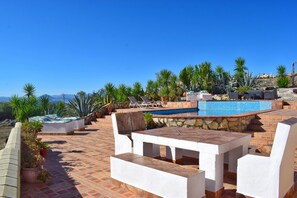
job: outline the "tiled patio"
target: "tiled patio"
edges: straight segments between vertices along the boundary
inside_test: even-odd
[[[63,136],[41,136],[43,141],[45,141],[49,143],[51,147],[46,161],[45,166],[51,173],[53,176],[52,180],[46,184],[41,183],[35,184],[28,184],[22,183],[21,190],[21,197],[27,198],[30,197],[38,198],[55,197],[65,198],[78,197],[157,197],[153,195],[120,183],[110,178],[110,167],[109,156],[114,154],[114,142],[110,116],[108,116],[104,119],[98,119],[98,122],[88,126],[85,131],[75,132],[75,135]],[[225,193],[223,197],[235,197],[235,181],[226,177],[224,183],[225,189]]]

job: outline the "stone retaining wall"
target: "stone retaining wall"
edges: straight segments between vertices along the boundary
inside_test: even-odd
[[[221,130],[237,132],[242,132],[247,130],[247,126],[256,115],[254,114],[250,115],[235,116],[229,117],[192,117],[187,118],[175,117],[166,117],[166,118],[158,116],[154,116],[154,118],[153,118],[155,122],[165,123],[168,127],[178,126],[179,127],[194,127],[204,129],[217,130]]]
[[[21,152],[21,123],[16,123],[15,127],[11,130],[7,143],[4,149],[0,150],[0,197],[20,197],[20,182]]]

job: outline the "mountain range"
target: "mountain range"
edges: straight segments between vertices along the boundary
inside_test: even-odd
[[[46,95],[49,96],[51,102],[57,102],[65,100],[65,102],[74,98],[74,94],[63,94],[59,95]],[[11,97],[0,96],[0,102],[9,102],[10,98]]]

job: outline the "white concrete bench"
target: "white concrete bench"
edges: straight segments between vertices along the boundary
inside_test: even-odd
[[[125,153],[110,157],[111,163],[111,177],[122,182],[136,187],[146,191],[157,195],[163,197],[180,197],[178,198],[187,197],[205,197],[205,172],[197,169],[192,168],[188,168],[175,164],[144,156],[138,155],[131,153]]]

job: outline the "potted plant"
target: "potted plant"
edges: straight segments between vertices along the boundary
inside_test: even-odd
[[[36,144],[40,147],[40,155],[44,158],[46,158],[48,152],[49,146],[48,144],[39,140],[36,140]]]
[[[51,180],[52,176],[49,171],[48,171],[45,169],[43,169],[38,176],[37,179],[43,182],[44,183],[46,183],[50,178]]]
[[[112,113],[113,109],[113,104],[111,103],[109,103],[106,108],[108,114],[110,115]]]
[[[36,143],[37,139],[37,134],[42,128],[42,123],[40,122],[26,122],[22,124],[22,129],[21,154],[21,168],[22,176],[25,182],[32,183],[33,183],[37,182],[37,178],[41,171],[41,165],[43,161],[43,159],[41,155],[40,154],[40,148],[38,144]]]
[[[22,141],[21,164],[22,169],[21,170],[24,181],[29,183],[33,183],[37,182],[37,178],[41,171],[41,167],[40,167],[42,162],[42,158],[40,154],[39,146],[34,141],[27,139]]]

